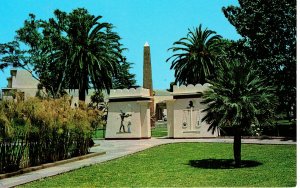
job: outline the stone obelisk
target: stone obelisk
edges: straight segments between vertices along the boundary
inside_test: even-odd
[[[152,97],[151,99],[150,108],[151,126],[152,127],[156,126],[155,125],[154,108],[153,88],[152,83],[152,75],[151,62],[150,47],[147,41],[144,46],[143,67],[143,88],[149,89],[150,95]]]

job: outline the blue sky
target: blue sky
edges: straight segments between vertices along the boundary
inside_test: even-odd
[[[23,25],[24,20],[28,18],[28,14],[32,13],[36,15],[37,19],[47,19],[53,16],[53,10],[58,9],[68,12],[80,7],[86,8],[92,14],[96,16],[100,15],[103,16],[102,21],[109,22],[115,26],[115,31],[121,36],[124,47],[129,49],[124,53],[129,62],[134,63],[131,72],[136,75],[137,85],[142,85],[143,51],[143,47],[146,41],[150,44],[151,53],[153,84],[154,89],[167,89],[170,82],[174,81],[174,71],[170,70],[170,63],[166,63],[166,59],[173,54],[166,49],[172,47],[172,43],[187,35],[188,29],[196,27],[200,24],[216,32],[226,38],[235,40],[240,38],[235,29],[228,21],[223,14],[221,10],[223,6],[234,5],[238,5],[237,0],[71,0],[53,0],[49,1],[35,0],[1,0],[0,13],[1,11],[0,22],[0,44],[14,40],[15,31]],[[0,71],[0,88],[7,85],[6,79],[9,75],[8,69],[3,72]]]

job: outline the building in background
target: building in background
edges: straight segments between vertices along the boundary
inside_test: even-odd
[[[7,80],[7,87],[3,88],[2,88],[1,92],[2,100],[12,100],[17,98],[16,93],[21,100],[25,100],[29,98],[30,97],[35,97],[39,95],[45,95],[45,90],[43,93],[42,89],[39,89],[38,86],[40,82],[32,76],[32,75],[29,71],[20,69],[11,69],[10,73],[11,75]],[[73,90],[67,89],[66,88],[66,92],[72,99],[72,104],[70,105],[74,106],[78,105],[79,97],[78,89]],[[94,91],[93,89],[90,89],[88,94],[86,98],[86,104],[90,103],[90,98]]]
[[[26,99],[29,97],[33,97],[37,95],[39,81],[34,78],[33,78],[31,73],[25,70],[11,69],[10,73],[11,75],[7,80],[8,83],[6,88],[2,88],[2,93],[1,91],[2,99],[4,100],[9,99],[13,99],[16,97],[16,93],[18,93],[20,98],[22,99]]]

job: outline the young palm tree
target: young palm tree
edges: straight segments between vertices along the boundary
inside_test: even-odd
[[[240,167],[241,163],[241,138],[242,130],[250,128],[251,124],[260,125],[268,122],[272,117],[275,104],[274,89],[271,87],[265,85],[265,80],[259,75],[261,75],[259,71],[253,69],[251,63],[242,63],[239,61],[233,61],[229,63],[222,64],[217,71],[217,77],[212,81],[208,81],[212,85],[210,90],[206,91],[203,96],[204,99],[202,103],[207,104],[207,108],[203,111],[207,113],[202,120],[210,124],[209,130],[215,131],[218,127],[227,126],[233,126],[235,131],[234,138],[234,142],[233,146],[235,163],[236,167]]]
[[[171,65],[170,69],[175,69],[175,82],[181,84],[195,84],[199,83],[204,84],[209,76],[213,75],[214,71],[215,64],[217,63],[217,57],[223,53],[222,49],[222,45],[220,43],[222,38],[220,35],[216,35],[216,32],[211,30],[205,29],[203,32],[201,25],[193,31],[189,29],[187,36],[173,43],[173,47],[169,48],[175,54],[168,58],[166,62],[171,61]]]

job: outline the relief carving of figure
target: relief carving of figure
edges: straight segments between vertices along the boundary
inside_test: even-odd
[[[124,119],[130,116],[131,116],[131,114],[127,114],[121,110],[120,117],[121,117],[121,121],[119,131],[120,133],[123,132],[125,133],[126,131],[125,130]],[[130,127],[128,130],[130,131]]]

